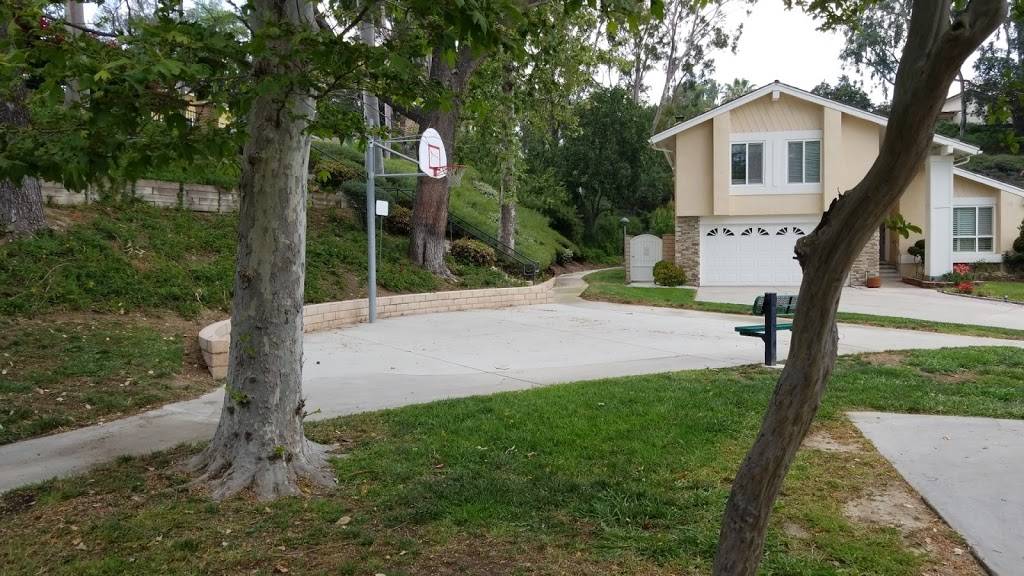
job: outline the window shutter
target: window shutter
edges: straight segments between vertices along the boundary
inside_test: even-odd
[[[746,144],[733,144],[731,147],[731,178],[732,184],[746,184]]]
[[[788,183],[803,183],[803,142],[788,142]]]
[[[763,184],[763,143],[749,143],[748,148],[747,161],[748,165],[747,184]]]
[[[820,141],[808,141],[804,143],[804,181],[808,183],[815,183],[820,182],[820,164],[821,160],[820,155]]]

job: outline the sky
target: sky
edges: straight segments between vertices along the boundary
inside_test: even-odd
[[[735,78],[746,78],[757,87],[777,80],[809,91],[823,80],[834,83],[844,72],[853,79],[862,81],[864,88],[876,103],[883,100],[883,92],[866,76],[860,76],[852,69],[844,69],[838,57],[844,43],[841,34],[820,32],[816,21],[799,9],[785,10],[782,0],[761,0],[754,5],[749,16],[745,14],[746,6],[733,5],[729,15],[730,23],[744,24],[736,54],[726,52],[716,55],[716,70],[713,77],[721,83],[729,83]],[[648,99],[660,95],[665,76],[654,70],[649,78]],[[966,77],[973,76],[974,55],[963,66]]]

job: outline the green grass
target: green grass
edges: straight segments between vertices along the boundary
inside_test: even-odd
[[[52,210],[58,217],[71,222],[66,231],[46,233],[0,245],[0,313],[24,315],[69,310],[116,312],[135,310],[171,310],[190,318],[205,309],[228,310],[233,283],[237,219],[235,215],[208,215],[131,203]],[[365,232],[342,211],[311,211],[307,235],[306,300],[311,303],[365,296],[366,241]],[[381,289],[394,293],[427,292],[454,287],[412,264],[406,256],[408,239],[384,234],[381,243],[378,279]],[[478,278],[481,286],[512,285],[519,283],[488,271],[463,267],[467,277],[456,287],[473,289]]]
[[[313,439],[341,444],[348,455],[333,462],[340,486],[330,495],[285,499],[266,505],[244,498],[213,504],[201,494],[178,488],[186,479],[173,466],[189,452],[183,449],[139,459],[127,458],[85,477],[57,480],[0,497],[0,564],[12,573],[115,574],[273,573],[426,575],[445,574],[707,574],[715,548],[719,521],[736,467],[754,438],[778,372],[750,367],[619,378],[426,404],[320,422],[307,427]],[[926,537],[937,551],[963,545],[940,524],[904,537],[895,529],[855,522],[843,515],[843,504],[901,480],[884,459],[863,442],[841,413],[848,408],[1024,418],[1024,349],[974,348],[840,358],[815,427],[859,448],[850,454],[801,449],[788,477],[770,525],[762,574],[776,575],[914,575],[933,570],[940,560],[923,551]]]
[[[0,382],[0,445],[57,430],[83,426],[171,401],[194,396],[212,387],[212,380],[204,376],[181,378],[184,360],[185,338],[174,328],[155,329],[138,318],[94,318],[86,320],[7,320],[0,322],[0,348],[3,352]]]
[[[678,308],[711,312],[752,315],[752,305],[729,303],[708,302],[696,300],[696,290],[691,288],[632,287],[625,284],[625,272],[619,268],[592,273],[583,278],[589,285],[581,296],[585,299],[630,304]],[[1024,330],[976,325],[932,321],[909,318],[883,316],[849,312],[838,312],[837,321],[844,323],[951,334],[1019,340],[1024,340]]]
[[[976,285],[975,293],[980,296],[1001,299],[1005,299],[1017,302],[1024,302],[1024,282],[1002,281],[986,281]]]

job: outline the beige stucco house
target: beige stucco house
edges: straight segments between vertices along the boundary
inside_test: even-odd
[[[694,285],[735,285],[780,286],[800,284],[802,270],[792,256],[796,239],[811,232],[832,200],[842,191],[852,188],[863,176],[877,156],[888,119],[778,82],[765,86],[651,137],[651,144],[665,152],[674,169],[676,222],[675,257]],[[981,150],[958,140],[936,135],[929,156],[893,211],[922,228],[924,234],[903,239],[882,228],[858,259],[849,281],[858,285],[877,273],[881,262],[901,266],[906,275],[917,265],[906,249],[923,236],[927,247],[923,268],[925,276],[937,277],[951,270],[954,263],[998,262],[1011,245],[1024,216],[1024,190],[962,169],[958,165]]]

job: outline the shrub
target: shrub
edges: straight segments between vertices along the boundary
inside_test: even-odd
[[[451,243],[451,253],[453,258],[459,262],[478,266],[489,267],[495,266],[497,259],[496,253],[493,248],[482,242],[471,239],[458,239]]]
[[[926,248],[925,247],[925,239],[920,239],[907,249],[908,254],[923,262],[924,260]]]
[[[965,280],[956,284],[956,291],[962,294],[973,294],[975,286],[973,282],[969,280]]]
[[[383,218],[384,229],[390,233],[408,236],[411,232],[412,226],[411,218],[413,212],[409,209],[396,203],[392,203],[389,207],[389,215]]]
[[[1024,273],[1024,252],[1006,252],[1003,257],[1003,262],[1008,272],[1019,274]]]
[[[556,254],[556,262],[561,265],[566,265],[573,261],[575,256],[573,250],[569,248],[559,248]]]
[[[654,279],[656,284],[662,286],[679,286],[685,284],[686,280],[686,275],[683,269],[679,266],[671,262],[662,260],[655,264],[653,271]]]

